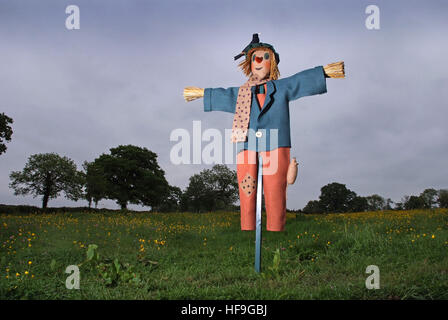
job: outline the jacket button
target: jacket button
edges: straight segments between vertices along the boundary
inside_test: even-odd
[[[255,135],[257,138],[261,138],[262,136],[262,132],[261,131],[257,131]]]

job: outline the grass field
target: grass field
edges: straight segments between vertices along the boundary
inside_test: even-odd
[[[239,213],[208,213],[204,214],[182,213],[164,214],[160,213],[104,214],[95,213],[20,215],[0,215],[0,299],[448,299],[448,209],[371,212],[345,214],[309,215],[288,215],[286,231],[282,233],[263,232],[262,273],[258,275],[254,270],[255,233],[239,231]],[[65,270],[68,265],[80,265],[80,290],[68,290],[65,286],[67,276]],[[380,271],[380,289],[366,290],[366,267],[370,265],[377,265]],[[98,245],[97,249],[87,249],[92,244]]]

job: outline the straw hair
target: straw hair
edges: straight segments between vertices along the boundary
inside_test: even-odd
[[[271,49],[264,47],[257,47],[250,50],[249,51],[246,56],[245,60],[240,63],[239,66],[242,70],[245,75],[249,77],[251,74],[251,58],[253,53],[257,50],[265,50],[269,52],[270,53],[271,61],[270,80],[276,80],[280,77],[280,73],[277,64],[274,53]]]
[[[339,61],[341,62],[332,63],[325,66],[324,69],[326,75],[331,78],[345,78],[345,74],[344,63],[343,61]]]

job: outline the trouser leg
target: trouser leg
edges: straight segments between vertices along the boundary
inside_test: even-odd
[[[288,167],[290,162],[290,148],[279,148],[274,150],[261,153],[263,160],[263,185],[267,218],[266,229],[269,231],[284,231],[286,220],[286,192],[287,182],[286,180]]]
[[[257,179],[257,155],[256,151],[244,150],[237,154],[237,176],[239,187],[241,222],[241,230],[255,230],[256,195]]]

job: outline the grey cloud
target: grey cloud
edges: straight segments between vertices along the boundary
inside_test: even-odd
[[[73,33],[64,29],[64,3],[53,5],[51,1],[41,1],[37,4],[17,1],[0,4],[7,17],[0,20],[0,69],[1,110],[14,118],[14,135],[6,153],[0,157],[0,203],[27,203],[40,205],[39,199],[15,197],[8,186],[10,171],[22,169],[28,156],[34,153],[55,152],[73,158],[80,168],[84,160],[90,161],[117,145],[130,143],[149,148],[159,155],[159,162],[171,184],[185,188],[190,176],[209,166],[204,164],[175,166],[169,160],[171,130],[178,128],[191,129],[193,120],[202,120],[202,128],[230,129],[233,115],[222,113],[203,113],[202,100],[186,104],[182,98],[183,86],[219,87],[240,86],[245,80],[232,57],[247,44],[253,32],[260,32],[262,41],[274,43],[281,56],[280,72],[285,77],[307,68],[339,60],[346,61],[347,80],[328,80],[328,94],[304,98],[291,104],[293,154],[300,162],[298,182],[288,188],[288,208],[302,208],[308,200],[317,199],[323,185],[337,180],[362,195],[377,193],[397,201],[405,194],[417,194],[427,187],[446,188],[447,129],[446,125],[447,77],[442,67],[447,49],[444,39],[447,27],[443,11],[447,5],[437,1],[424,4],[406,1],[380,2],[382,30],[369,32],[364,26],[366,2],[332,1],[311,2],[297,1],[256,2],[188,1],[165,2],[159,1],[96,2],[78,1],[81,9],[81,30]],[[59,198],[49,205],[81,205]],[[115,207],[113,201],[103,201],[100,205]]]

